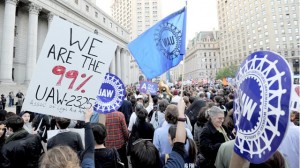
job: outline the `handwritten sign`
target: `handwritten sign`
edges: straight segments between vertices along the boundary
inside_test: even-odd
[[[84,29],[57,17],[54,17],[43,46],[31,81],[28,88],[24,104],[23,105],[22,110],[62,117],[78,120],[84,120],[84,110],[93,106],[94,105],[98,90],[103,82],[105,75],[108,71],[109,65],[115,53],[116,48],[116,44],[103,36],[99,36],[87,31]]]
[[[126,95],[126,89],[123,83],[120,78],[119,78],[115,75],[110,73],[106,73],[105,79],[100,88],[98,92],[96,102],[94,106],[94,111],[100,113],[104,114],[113,112],[117,110],[122,104]]]
[[[236,76],[237,91],[235,96],[234,105],[234,109],[235,127],[237,131],[237,137],[236,135],[234,150],[237,154],[253,163],[261,163],[265,161],[276,151],[284,137],[288,125],[290,108],[290,100],[292,81],[290,68],[286,60],[276,53],[268,51],[260,51],[258,52],[254,52],[243,61]]]
[[[139,91],[142,93],[146,93],[144,94],[149,93],[152,95],[156,95],[158,90],[158,84],[150,82],[145,81],[141,81],[140,84]]]

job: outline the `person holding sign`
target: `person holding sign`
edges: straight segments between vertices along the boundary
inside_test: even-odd
[[[40,168],[58,167],[75,168],[93,168],[95,167],[94,156],[94,139],[93,134],[90,123],[90,119],[93,113],[92,109],[87,109],[84,115],[85,117],[85,149],[81,154],[79,159],[78,155],[68,146],[58,146],[51,149],[41,157],[40,162]]]
[[[174,110],[177,111],[177,119],[175,120],[178,120],[177,124],[176,135],[174,141],[174,145],[167,161],[164,167],[165,168],[183,168],[185,163],[184,159],[185,151],[185,144],[187,136],[187,132],[185,126],[185,121],[186,119],[184,113],[185,104],[182,98],[178,103],[178,107],[174,106],[176,105],[171,105]],[[159,157],[159,153],[157,149],[151,142],[146,139],[137,139],[133,144],[133,148],[131,154],[131,159],[132,167],[135,168],[143,168],[141,167],[148,168],[154,168],[161,167],[161,165]]]
[[[244,61],[242,62],[236,75],[236,90],[234,104],[234,112],[236,137],[234,145],[234,153],[231,162],[231,167],[241,167],[240,165],[246,160],[253,164],[260,164],[265,162],[272,158],[277,151],[280,145],[286,136],[288,125],[290,119],[291,105],[290,107],[292,86],[292,72],[288,63],[281,55],[271,51],[257,51],[246,57]],[[279,167],[277,165],[270,167]],[[240,160],[241,164],[237,165]],[[287,152],[292,153],[292,151]]]

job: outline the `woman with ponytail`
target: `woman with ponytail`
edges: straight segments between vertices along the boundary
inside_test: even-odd
[[[138,139],[147,139],[151,141],[151,143],[153,138],[154,132],[155,129],[154,129],[153,125],[146,121],[148,113],[146,109],[144,108],[136,108],[136,112],[137,118],[136,123],[133,125],[132,130],[130,135],[128,144],[127,149],[127,154],[129,155],[131,151],[132,143]]]

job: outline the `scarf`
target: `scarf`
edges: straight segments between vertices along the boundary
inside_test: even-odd
[[[14,133],[6,139],[5,144],[6,144],[12,141],[18,140],[25,137],[29,134],[23,127],[22,129],[21,129],[18,131]]]

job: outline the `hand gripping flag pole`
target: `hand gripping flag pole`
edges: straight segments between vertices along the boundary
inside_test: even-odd
[[[185,53],[186,35],[186,6],[178,11],[175,12],[166,17],[147,30],[145,32],[128,44],[128,48],[131,53],[132,54],[144,75],[149,79],[159,76],[173,67],[177,66],[183,59]]]

